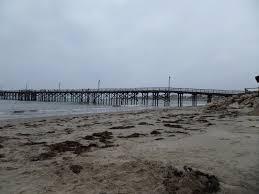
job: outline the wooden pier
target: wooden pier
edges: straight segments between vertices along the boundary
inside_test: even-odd
[[[182,88],[176,88],[160,87],[158,88],[114,88],[92,89],[78,89],[56,90],[0,90],[0,100],[8,100],[31,101],[58,102],[73,102],[90,104],[103,105],[136,105],[140,104],[147,105],[158,106],[161,101],[165,106],[169,106],[172,102],[172,96],[177,94],[177,102],[179,107],[183,106],[184,95],[188,95],[191,96],[192,102],[192,106],[197,106],[198,95],[207,95],[207,102],[211,102],[213,96],[225,96],[225,97],[234,95],[244,93],[244,91],[238,90],[224,90],[204,89]]]

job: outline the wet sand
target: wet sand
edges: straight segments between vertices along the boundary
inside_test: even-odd
[[[238,193],[259,193],[259,116],[249,116],[235,113],[205,112],[200,108],[191,108],[177,109],[173,108],[122,113],[108,113],[92,115],[87,115],[3,121],[0,125],[0,193],[63,193],[108,193],[189,193],[193,192],[200,193]],[[219,191],[216,185],[219,180]]]

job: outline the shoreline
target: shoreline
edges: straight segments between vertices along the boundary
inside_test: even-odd
[[[149,105],[151,106],[137,105],[139,106],[133,105],[128,105],[117,107],[99,105],[101,106],[86,105],[82,105],[78,103],[72,103],[74,104],[66,103],[42,102],[32,102],[12,101],[8,101],[0,100],[0,121],[5,120],[36,117],[38,118],[42,117],[59,116],[80,115],[85,114],[101,113],[110,112],[121,112],[125,111],[149,109],[160,108],[165,108],[164,106],[160,106],[156,107]],[[170,107],[177,108],[173,103]],[[190,106],[187,103],[186,106]]]
[[[3,122],[16,122],[31,121],[35,121],[45,119],[52,119],[65,118],[78,117],[93,116],[111,114],[119,114],[123,113],[128,114],[126,113],[144,112],[160,110],[187,110],[198,109],[202,109],[207,106],[202,105],[201,106],[193,107],[192,106],[186,107],[148,107],[141,109],[132,110],[116,111],[112,111],[92,113],[71,114],[64,115],[60,115],[42,116],[33,117],[19,118],[9,118],[0,120],[1,124]]]

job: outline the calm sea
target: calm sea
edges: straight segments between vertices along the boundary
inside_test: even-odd
[[[152,108],[152,106],[134,105],[116,107],[110,106],[95,105],[91,105],[75,103],[49,102],[22,101],[0,100],[0,120],[12,119],[23,118],[32,118],[37,117],[56,116],[71,115],[86,114],[97,113],[114,112],[131,111]],[[188,101],[184,102],[184,106],[191,106],[191,102]],[[206,102],[198,102],[198,105],[204,105]],[[174,107],[177,105],[175,102],[170,105]],[[164,104],[161,102],[160,107]]]

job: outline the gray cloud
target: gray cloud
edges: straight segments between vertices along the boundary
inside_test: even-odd
[[[26,0],[1,0],[0,5],[0,68],[0,85],[5,88],[24,88],[27,81],[32,88],[55,88],[60,80],[64,88],[81,88],[96,87],[98,78],[102,80],[102,87],[131,87],[154,86],[166,86],[169,73],[173,78],[173,87],[218,88],[240,88],[257,86],[253,77],[259,73],[259,3],[255,0],[218,0],[212,1],[200,0],[196,1],[188,0],[177,1],[167,0],[158,1],[130,0],[105,0],[89,1],[79,0],[75,2],[67,0],[46,0],[42,1]]]

